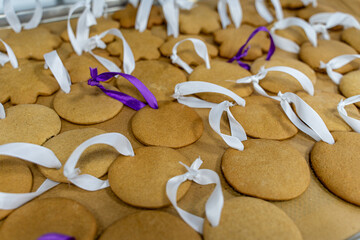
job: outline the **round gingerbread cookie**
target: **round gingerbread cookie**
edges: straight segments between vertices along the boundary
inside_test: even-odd
[[[347,43],[352,47],[358,52],[360,52],[360,30],[353,27],[351,28],[346,29],[342,32],[341,39],[341,40]]]
[[[343,199],[356,205],[360,205],[360,194],[359,187],[360,181],[358,177],[358,174],[360,170],[360,162],[358,161],[360,153],[359,143],[360,145],[360,134],[353,132],[332,132],[333,136],[335,140],[335,144],[330,144],[320,141],[314,144],[311,154],[311,165],[321,182],[333,193]]]
[[[348,73],[343,76],[340,82],[339,87],[340,90],[343,95],[347,98],[360,94],[360,70],[356,70],[358,71],[353,71]],[[356,106],[360,107],[360,103],[355,103]]]
[[[170,240],[201,240],[200,235],[182,220],[168,213],[159,211],[143,211],[127,216],[117,221],[107,228],[98,240],[122,239],[120,240]]]
[[[277,94],[279,91],[284,92],[294,92],[299,91],[304,89],[299,82],[295,78],[290,75],[286,73],[275,71],[277,72],[268,72],[265,78],[258,83],[262,86],[261,87],[270,92]],[[251,71],[253,74],[257,74],[262,66],[268,68],[278,66],[282,66],[294,68],[303,73],[310,79],[314,85],[316,81],[316,75],[313,69],[306,64],[298,60],[290,58],[279,57],[273,56],[268,62],[265,57],[258,59],[251,65]]]
[[[14,211],[4,222],[0,231],[0,237],[2,240],[27,239],[37,239],[41,236],[50,232],[63,234],[74,237],[77,240],[91,240],[95,238],[96,232],[96,221],[93,215],[84,207],[75,201],[64,198],[48,198],[46,199],[40,199],[32,201]]]
[[[123,103],[108,96],[97,87],[88,85],[87,82],[82,82],[71,85],[71,90],[68,94],[62,91],[60,91],[55,95],[53,103],[54,109],[59,115],[61,117],[70,122],[78,124],[93,124],[103,122],[112,118],[118,114],[123,107]],[[118,89],[106,83],[100,83],[107,89],[118,91]]]
[[[131,126],[134,136],[142,143],[146,145],[178,148],[192,144],[200,138],[203,132],[204,127],[203,126],[202,120],[195,110],[179,103],[171,102],[168,102],[159,104],[159,109],[153,109],[147,106],[137,112],[132,119]]]
[[[236,190],[246,195],[252,196],[269,200],[287,200],[295,198],[302,194],[308,188],[310,181],[310,172],[306,161],[302,155],[294,148],[287,144],[275,140],[257,139],[244,141],[244,150],[240,151],[230,148],[226,150],[223,156],[221,165],[224,176],[229,184]]]
[[[57,182],[69,182],[67,178],[63,175],[64,165],[74,150],[85,141],[98,135],[105,133],[105,131],[94,128],[84,128],[64,132],[45,142],[44,147],[52,150],[60,161],[63,166],[59,169],[55,169],[39,166],[41,173],[46,177]],[[118,152],[111,147],[103,144],[96,144],[86,149],[82,154],[78,162],[76,167],[79,168],[82,174],[89,174],[95,177],[100,177],[106,174],[110,165],[118,157]]]
[[[236,119],[243,127],[247,135],[255,138],[272,139],[277,140],[281,140],[293,137],[299,131],[291,122],[287,117],[281,107],[279,102],[269,98],[261,96],[251,96],[246,98],[245,99],[246,103],[246,107],[239,106],[235,106],[230,108],[233,115]]]
[[[59,117],[54,110],[45,106],[36,104],[23,104],[10,107],[5,110],[7,116],[3,119],[0,119],[0,145],[7,143],[16,142],[24,142],[36,144],[41,145],[48,139],[54,136],[60,132],[61,126],[61,121]]]
[[[351,127],[345,122],[339,114],[337,108],[338,103],[345,98],[339,94],[335,93],[325,92],[316,91],[313,97],[312,96],[302,91],[296,94],[301,98],[308,104],[317,112],[324,122],[329,130],[330,131],[352,131]],[[345,108],[349,115],[356,118],[360,118],[359,112],[355,105],[351,104],[346,106]]]
[[[271,203],[259,199],[247,197],[237,197],[232,199],[225,201],[221,215],[220,224],[216,227],[212,227],[209,222],[205,219],[204,228],[204,233],[203,235],[205,240],[240,239],[254,240],[256,239],[279,240],[286,240],[290,239],[295,240],[301,240],[302,238],[300,231],[295,224],[286,213]]]
[[[253,88],[251,84],[238,84],[233,81],[239,79],[246,77],[251,76],[250,72],[235,64],[228,63],[223,61],[214,60],[210,62],[211,67],[208,70],[204,64],[203,64],[195,68],[193,72],[190,75],[188,81],[199,81],[208,82],[219,85],[228,89],[232,91],[242,97],[245,97],[251,95],[253,91]],[[211,102],[219,103],[225,100],[233,101],[230,97],[217,93],[198,93],[196,95],[205,100]]]
[[[135,156],[133,157],[119,156],[110,167],[108,175],[110,186],[114,193],[124,202],[137,207],[150,208],[160,208],[171,204],[166,195],[166,183],[172,177],[186,173],[186,169],[179,162],[189,165],[189,160],[177,151],[170,148],[162,147],[142,147],[135,150]],[[183,198],[190,186],[191,182],[186,182],[181,185],[177,194],[177,199]]]

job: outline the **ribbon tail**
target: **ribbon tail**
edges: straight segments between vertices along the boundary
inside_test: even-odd
[[[43,9],[41,4],[39,0],[36,0],[36,7],[34,11],[34,13],[30,21],[24,25],[24,29],[31,29],[35,28],[40,24],[42,17],[43,13]]]

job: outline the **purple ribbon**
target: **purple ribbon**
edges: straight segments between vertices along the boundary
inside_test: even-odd
[[[107,89],[99,83],[108,80],[117,75],[119,75],[125,78],[137,88],[145,99],[151,108],[158,109],[158,104],[156,99],[154,95],[150,91],[140,80],[133,76],[128,74],[117,72],[108,72],[102,73],[98,75],[97,68],[90,68],[90,73],[91,77],[88,81],[88,85],[92,86],[96,86],[100,88],[104,93],[110,97],[115,99],[121,102],[125,105],[137,111],[146,106],[146,104],[137,99],[134,98],[124,93],[112,90]]]
[[[75,240],[75,238],[73,237],[62,234],[56,233],[47,233],[49,234],[45,234],[39,237],[37,240]]]
[[[230,63],[236,60],[240,66],[246,69],[246,70],[250,70],[250,65],[242,62],[241,59],[246,56],[250,47],[245,48],[249,42],[258,32],[263,31],[269,33],[270,41],[270,48],[267,55],[266,60],[270,60],[271,56],[274,54],[275,50],[275,44],[271,35],[267,28],[263,26],[260,26],[252,32],[246,42],[239,50],[235,56],[229,60],[227,61]]]

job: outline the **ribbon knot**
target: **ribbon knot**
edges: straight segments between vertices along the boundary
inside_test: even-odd
[[[341,101],[338,103],[337,110],[346,116],[347,116],[347,113],[344,108],[346,105],[346,104],[342,98]]]
[[[328,33],[327,28],[325,25],[321,24],[313,24],[311,25],[313,29],[314,29],[316,33],[321,33],[321,34],[323,38],[323,39],[328,40],[330,39],[330,37]]]
[[[285,101],[289,103],[292,101],[287,97],[286,98],[285,94],[282,94],[280,90],[277,96],[282,100],[280,101]]]
[[[183,175],[186,180],[190,180],[191,181],[195,180],[198,176],[199,172],[199,169],[202,163],[202,161],[199,157],[198,159],[196,159],[190,167],[181,162],[178,162],[182,165],[187,169],[187,173],[186,173]]]
[[[228,101],[224,101],[224,102],[226,109],[230,109],[228,108],[235,106],[235,104]]]
[[[63,175],[64,173],[65,178],[66,176],[68,180],[73,179],[80,175],[81,172],[79,168],[76,168],[71,171],[67,170],[64,170]]]

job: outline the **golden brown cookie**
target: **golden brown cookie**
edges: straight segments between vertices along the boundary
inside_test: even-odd
[[[153,35],[158,37],[164,40],[164,41],[168,38],[167,34],[167,30],[165,25],[161,25],[157,26],[153,26],[151,29],[151,32]]]
[[[41,145],[48,139],[54,136],[60,132],[61,126],[61,122],[59,117],[53,109],[40,105],[36,104],[23,104],[7,108],[5,111],[7,116],[3,119],[0,119],[0,145],[2,144],[14,142],[24,142],[36,144]]]
[[[341,40],[345,42],[355,49],[358,52],[360,52],[360,30],[355,28],[348,28],[343,31],[341,36]]]
[[[170,202],[167,197],[166,192],[166,183],[171,178],[186,173],[186,169],[179,162],[189,165],[189,160],[177,151],[170,148],[162,147],[143,147],[141,148],[135,149],[135,156],[133,157],[119,156],[110,167],[108,175],[110,186],[114,193],[124,202],[137,207],[150,208],[160,208],[170,205]],[[187,192],[192,182],[187,181],[181,185],[177,193],[177,200],[181,199]]]
[[[11,193],[26,193],[30,192],[32,187],[33,181],[32,173],[26,163],[19,159],[11,157],[5,156],[0,156],[0,192]],[[6,210],[0,209],[0,219],[4,218],[14,210]]]
[[[210,62],[211,67],[208,70],[204,64],[203,64],[195,68],[193,72],[190,75],[188,81],[200,81],[213,83],[219,85],[228,89],[232,91],[242,97],[249,96],[253,91],[252,84],[238,84],[234,82],[227,80],[235,80],[243,78],[251,75],[249,72],[238,65],[229,63],[222,61],[214,60]],[[225,100],[233,101],[230,97],[217,93],[200,93],[195,94],[204,100],[212,102],[219,103]]]
[[[142,59],[150,60],[154,59],[158,59],[160,56],[159,47],[163,44],[164,40],[160,38],[153,35],[150,30],[145,30],[144,32],[140,32],[134,29],[123,29],[122,31],[123,35],[130,47],[133,53],[135,61]],[[123,53],[123,43],[120,38],[116,38],[116,40],[107,46],[107,50],[111,55],[118,56],[122,59]]]
[[[176,38],[170,37],[165,43],[161,45],[160,50],[163,56],[170,57],[172,54],[172,50],[175,44],[180,41],[189,38],[195,38],[203,41],[206,45],[208,52],[209,57],[215,57],[218,55],[218,51],[216,47],[212,44],[206,42],[205,39],[200,36],[196,35],[180,35],[180,36]],[[183,61],[192,66],[196,66],[201,64],[205,61],[200,57],[198,55],[195,51],[193,43],[189,41],[187,41],[180,44],[177,49],[177,54]]]
[[[218,13],[205,4],[198,4],[190,10],[184,10],[180,12],[179,22],[180,32],[186,34],[198,34],[201,32],[208,34],[212,33],[217,30],[221,27],[220,23],[220,19]]]
[[[300,0],[280,0],[281,5],[283,8],[296,9],[304,7],[304,3]]]
[[[20,32],[22,33],[17,33],[13,31],[10,32],[6,38],[2,39],[11,47],[15,54],[18,59],[25,58],[29,58],[39,60],[44,60],[43,54],[50,52],[58,47],[61,43],[61,39],[57,35],[53,34],[46,28],[40,26],[34,29],[24,30]],[[2,43],[0,46],[0,51],[5,52],[5,48]]]
[[[171,64],[163,61],[148,60],[146,61],[140,61],[136,63],[136,67],[132,74],[134,76],[144,83],[144,84],[154,95],[158,101],[169,101],[173,100],[172,95],[177,84],[186,81],[186,76],[182,70]],[[137,89],[129,82],[123,78],[118,78],[116,81],[117,86],[121,91],[142,101],[145,101],[143,97]]]
[[[313,7],[312,4],[311,4],[304,8],[297,11],[296,13],[297,17],[301,18],[307,21],[313,15],[324,12],[336,12],[336,10],[332,7],[326,4],[320,3],[318,3],[317,7]]]
[[[296,94],[301,98],[308,104],[317,112],[324,122],[329,130],[330,131],[352,131],[351,127],[345,122],[339,114],[337,108],[338,103],[345,98],[339,94],[326,92],[315,92],[314,96],[309,95],[303,91]],[[360,118],[359,112],[355,105],[351,104],[346,106],[345,108],[349,115],[356,118]]]
[[[294,148],[286,143],[273,140],[259,139],[251,139],[243,142],[244,146],[244,150],[240,151],[231,148],[227,149],[222,157],[222,161],[221,165],[224,176],[229,184],[238,191],[246,195],[252,196],[269,200],[289,200],[297,197],[303,193],[309,185],[310,181],[310,172],[306,161],[302,155]]]
[[[192,144],[200,138],[203,132],[203,125],[202,120],[195,110],[179,103],[169,102],[159,104],[159,109],[152,109],[148,105],[137,112],[132,119],[131,126],[134,135],[142,144],[153,146],[161,146],[175,148],[180,148]]]
[[[277,240],[284,239],[301,240],[302,238],[300,231],[295,224],[286,213],[271,203],[259,199],[247,197],[238,197],[225,201],[221,216],[220,223],[218,227],[212,227],[206,219],[204,225],[204,233],[203,235],[205,240],[236,239],[245,239],[249,240],[262,239]]]
[[[43,146],[52,150],[60,161],[63,166],[59,169],[55,169],[38,166],[42,174],[53,181],[69,183],[68,179],[63,175],[64,165],[74,150],[81,144],[87,140],[98,135],[106,133],[105,131],[94,128],[85,128],[81,129],[71,130],[58,135],[45,142]],[[82,154],[75,168],[79,168],[82,174],[88,174],[98,178],[106,174],[111,163],[116,159],[119,154],[115,149],[107,145],[101,144],[97,144],[86,149]]]
[[[275,71],[273,72],[268,72],[265,78],[258,83],[262,86],[261,87],[270,92],[277,94],[279,91],[284,92],[294,92],[299,91],[304,89],[299,82],[295,78],[288,74],[281,72]],[[303,73],[310,79],[314,85],[316,81],[316,75],[313,69],[306,64],[298,60],[290,58],[279,57],[273,56],[270,61],[266,61],[265,57],[256,60],[251,66],[251,71],[253,74],[257,74],[262,66],[266,68],[278,66],[282,66],[294,68]]]
[[[72,47],[71,43],[67,42],[63,42],[60,47],[56,49],[57,52],[60,58],[60,59],[64,60],[70,57],[70,55],[74,54],[75,53]]]
[[[299,46],[305,42],[309,41],[308,40],[307,36],[302,28],[297,26],[291,26],[287,28],[275,30],[276,35],[285,38],[294,42]],[[268,28],[272,28],[273,24],[271,27]],[[277,48],[276,50],[278,50]]]
[[[51,76],[51,72],[48,70],[44,70],[44,62],[24,60],[19,60],[19,67],[15,69],[8,62],[4,67],[0,68],[0,102],[3,103],[9,100],[14,104],[35,103],[38,96],[41,95],[50,95],[60,88],[56,80]]]
[[[255,29],[254,27],[247,25],[243,24],[240,28],[232,28],[222,29],[214,33],[214,40],[220,45],[219,50],[219,54],[221,57],[230,58],[234,57],[239,50],[241,46],[245,44],[247,40],[250,35]],[[265,32],[259,32],[249,43],[250,48],[246,57],[243,58],[246,60],[254,60],[257,58],[261,57],[264,53],[268,51],[270,43],[269,39]]]
[[[343,76],[340,82],[339,87],[340,90],[343,95],[347,98],[360,94],[360,70],[356,70],[358,71],[353,71],[348,73]],[[360,107],[360,103],[354,103],[359,107]]]
[[[281,140],[293,137],[298,131],[298,130],[290,121],[285,114],[278,101],[266,97],[260,96],[251,96],[245,98],[246,103],[246,107],[239,106],[235,106],[230,108],[233,115],[236,119],[243,127],[247,135],[255,138],[272,139],[277,140]]]
[[[265,19],[262,18],[258,13],[255,7],[255,0],[246,0],[241,2],[240,1],[243,14],[242,24],[246,24],[251,25],[256,27],[269,25],[268,24]]]
[[[339,41],[333,40],[318,40],[317,47],[315,47],[309,42],[302,43],[299,54],[299,58],[315,70],[323,73],[326,69],[320,69],[320,61],[327,63],[332,59],[338,56],[348,54],[357,54],[357,52],[351,47],[346,44]],[[352,62],[348,64],[336,70],[336,71],[341,73],[345,73],[352,70],[358,66],[357,62]]]
[[[89,86],[86,82],[82,82],[71,85],[71,91],[67,94],[60,90],[55,96],[53,103],[55,111],[64,119],[73,123],[80,124],[93,124],[103,122],[112,118],[119,113],[123,106],[123,103],[108,96],[95,86]],[[111,90],[119,91],[119,90],[107,83],[101,83],[105,88]]]
[[[74,237],[77,240],[91,240],[95,238],[96,230],[96,221],[93,215],[84,207],[78,203],[72,200],[64,198],[49,198],[45,199],[35,200],[30,202],[16,210],[4,221],[0,231],[0,238],[4,240],[36,239],[44,234],[52,232],[63,234]]]
[[[120,22],[120,26],[124,28],[131,28],[135,26],[136,15],[137,13],[137,8],[134,8],[131,4],[127,4],[127,6],[123,9],[116,12],[112,15],[112,18]],[[163,13],[161,8],[157,6],[152,6],[149,17],[147,27],[150,28],[154,25],[161,25],[164,21]]]
[[[322,183],[333,193],[343,199],[356,205],[360,205],[359,183],[358,173],[360,169],[359,157],[360,151],[359,145],[360,143],[360,134],[353,132],[332,132],[333,136],[335,140],[335,144],[331,145],[321,141],[317,142],[314,146],[311,153],[311,164],[316,174]]]
[[[142,239],[151,240],[200,240],[201,238],[199,234],[195,232],[192,228],[179,218],[167,213],[159,211],[143,211],[127,216],[119,220],[106,229],[99,239],[100,240],[113,240],[117,239],[128,240],[144,240]]]

